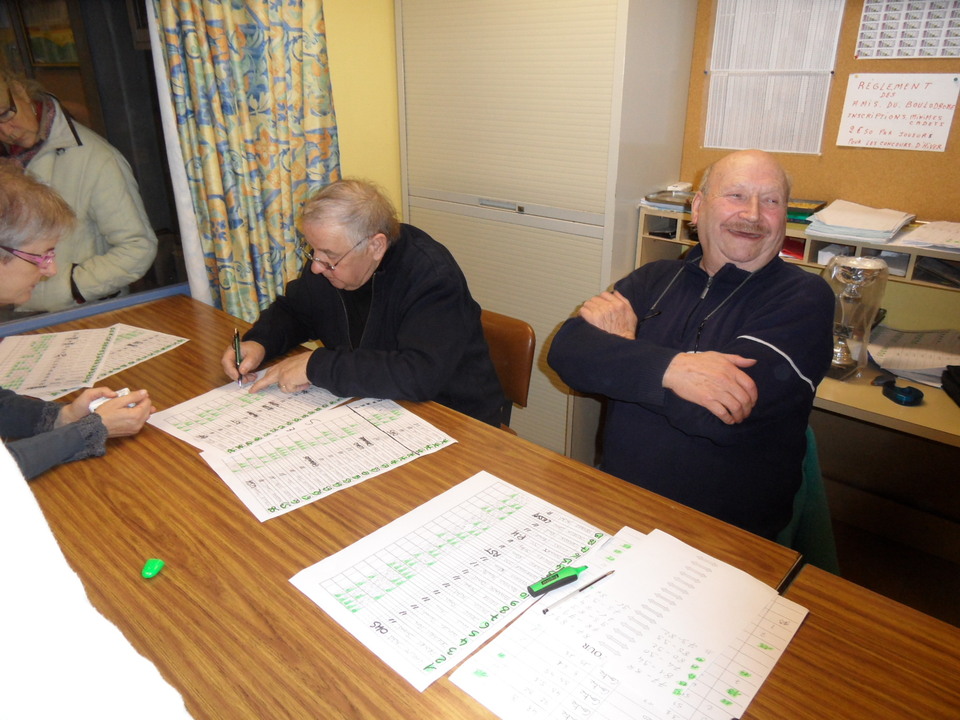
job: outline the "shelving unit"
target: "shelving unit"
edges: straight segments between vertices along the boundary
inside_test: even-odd
[[[821,258],[821,253],[831,245],[840,246],[844,250],[839,254],[871,256],[878,256],[882,253],[893,253],[893,256],[884,256],[891,268],[890,280],[899,282],[960,292],[960,287],[950,285],[946,282],[933,282],[918,260],[925,257],[934,258],[946,263],[960,276],[960,255],[941,250],[852,241],[843,239],[828,239],[808,237],[805,232],[806,224],[788,222],[783,257],[788,261],[803,265],[813,270],[822,270],[830,260],[826,257]],[[641,205],[636,260],[636,266],[662,259],[674,259],[681,256],[687,249],[697,243],[695,231],[690,225],[690,212],[670,211]]]

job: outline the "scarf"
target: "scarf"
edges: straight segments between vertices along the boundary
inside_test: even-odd
[[[44,143],[49,136],[56,116],[56,105],[52,96],[46,94],[41,100],[32,102],[32,108],[39,119],[39,141],[29,148],[12,145],[4,145],[5,155],[17,163],[20,167],[25,168],[41,149]]]

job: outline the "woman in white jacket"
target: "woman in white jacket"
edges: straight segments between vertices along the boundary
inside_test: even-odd
[[[119,151],[94,132],[71,119],[57,100],[34,82],[13,75],[0,68],[0,156],[8,157],[26,169],[32,176],[56,189],[71,206],[78,218],[76,230],[58,244],[57,256],[61,271],[38,285],[30,300],[16,307],[16,311],[54,311],[124,293],[130,283],[142,277],[152,264],[157,252],[157,239],[152,229],[129,164]]]

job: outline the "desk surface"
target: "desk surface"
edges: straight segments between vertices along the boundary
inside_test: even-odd
[[[818,408],[954,446],[960,447],[960,407],[942,390],[898,378],[898,384],[917,387],[924,392],[924,399],[920,406],[907,407],[896,404],[884,396],[880,388],[871,385],[871,380],[882,371],[868,367],[859,377],[843,381],[826,378],[819,385],[814,405]]]
[[[784,595],[808,609],[810,613],[744,717],[748,720],[762,718],[925,718],[957,718],[960,707],[960,687],[955,676],[960,666],[960,629],[935,619],[816,568],[805,565]]]
[[[295,573],[350,544],[479,471],[484,469],[613,533],[625,524],[646,532],[658,527],[776,587],[794,571],[796,553],[433,403],[406,406],[460,441],[455,445],[265,523],[260,524],[190,446],[149,425],[137,437],[109,441],[107,456],[60,466],[30,483],[68,560],[81,577],[93,604],[119,627],[138,650],[156,663],[163,676],[181,692],[194,718],[437,718],[490,718],[494,716],[444,678],[419,694],[288,582]],[[148,388],[158,410],[166,408],[226,383],[218,362],[240,321],[182,295],[61,325],[48,330],[108,326],[118,321],[188,338],[190,342],[105,380],[110,387]],[[140,579],[139,570],[149,556],[166,560],[165,570],[151,581]]]

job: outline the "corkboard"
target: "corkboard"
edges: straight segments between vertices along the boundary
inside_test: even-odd
[[[932,152],[838,147],[836,143],[849,74],[858,73],[960,73],[960,59],[931,59],[856,60],[854,55],[863,5],[862,0],[847,0],[839,40],[835,74],[828,101],[821,155],[776,154],[793,179],[793,197],[828,200],[840,198],[874,207],[889,208],[916,214],[919,219],[960,222],[960,110],[955,115],[944,152]],[[680,179],[697,184],[704,168],[729,151],[703,148],[703,128],[707,99],[705,71],[709,62],[715,11],[714,0],[699,0]]]

